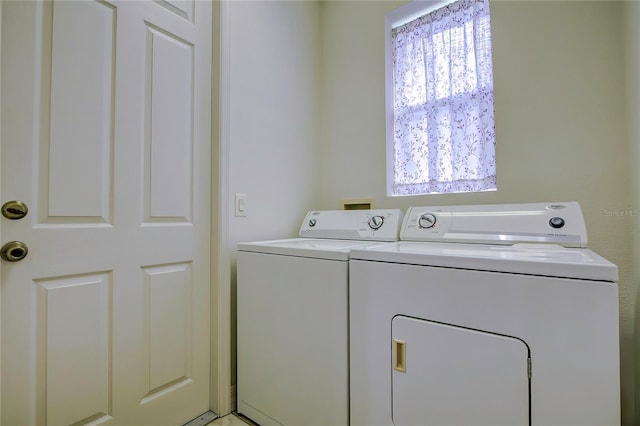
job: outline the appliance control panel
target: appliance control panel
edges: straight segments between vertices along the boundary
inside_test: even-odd
[[[404,219],[401,232],[401,240],[456,242],[511,245],[519,243],[551,243],[569,247],[587,247],[587,234],[583,216],[578,202],[565,202],[563,203],[541,203],[486,205],[442,206],[410,207]]]
[[[368,240],[377,241],[397,241],[399,237],[399,232],[403,219],[403,213],[398,209],[375,209],[373,210],[338,210],[312,211],[308,212],[302,223],[299,233],[300,237]]]

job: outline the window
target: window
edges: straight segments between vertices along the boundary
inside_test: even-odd
[[[387,195],[415,195],[433,193],[473,192],[496,190],[496,177],[494,111],[489,0],[460,0],[416,17],[416,13],[425,2],[415,1],[387,15],[386,78],[387,130]]]

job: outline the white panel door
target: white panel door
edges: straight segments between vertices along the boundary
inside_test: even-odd
[[[134,424],[139,425],[181,424],[208,410],[210,350],[210,187],[212,3],[188,1],[84,1],[2,2],[2,66],[1,203],[20,199],[30,208],[26,217],[18,220],[1,219],[3,243],[22,240],[28,247],[26,259],[2,263],[2,369],[2,425]]]
[[[529,425],[529,388],[528,365],[529,351],[523,341],[515,338],[403,316],[396,316],[392,321],[392,395],[393,425],[438,426],[481,426],[504,426]]]

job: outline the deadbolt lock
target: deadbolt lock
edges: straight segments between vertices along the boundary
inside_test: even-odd
[[[12,241],[3,245],[0,251],[0,258],[6,261],[11,262],[15,262],[19,261],[23,259],[27,256],[28,251],[28,247],[23,243],[19,241]]]
[[[23,218],[27,215],[28,211],[26,204],[20,201],[10,201],[5,203],[2,207],[2,215],[7,218],[11,220],[18,220]]]

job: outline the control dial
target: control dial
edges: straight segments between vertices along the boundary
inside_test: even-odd
[[[418,222],[419,227],[423,229],[428,229],[433,227],[436,223],[436,217],[434,214],[430,213],[425,213],[419,217]]]
[[[549,220],[549,225],[554,228],[559,229],[557,228],[562,228],[565,224],[565,222],[563,218],[559,217],[554,217]]]
[[[384,222],[384,217],[382,216],[373,216],[369,219],[368,223],[369,227],[373,230],[377,230],[381,228]]]

